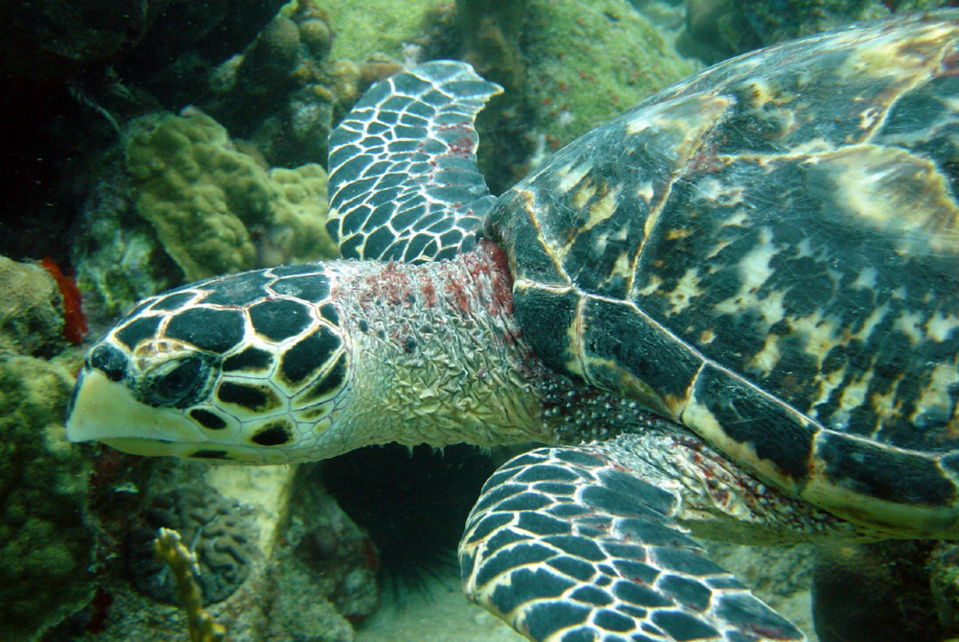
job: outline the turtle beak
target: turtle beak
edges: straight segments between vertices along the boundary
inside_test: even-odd
[[[67,438],[74,442],[98,440],[126,452],[145,455],[165,455],[178,454],[177,442],[196,442],[208,441],[188,418],[172,409],[152,407],[135,399],[128,388],[120,382],[112,381],[101,371],[91,368],[84,368],[77,382],[68,412],[66,427]]]

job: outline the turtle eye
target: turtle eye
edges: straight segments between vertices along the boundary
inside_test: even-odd
[[[146,374],[142,389],[142,399],[151,406],[164,407],[184,408],[194,404],[207,387],[210,371],[209,362],[198,355],[193,355],[180,359],[174,360],[161,364]]]

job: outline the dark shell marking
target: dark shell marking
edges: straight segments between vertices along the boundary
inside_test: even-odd
[[[348,357],[338,332],[338,317],[334,305],[325,301],[330,295],[330,283],[322,265],[274,267],[195,283],[145,301],[125,319],[92,351],[87,364],[105,373],[112,381],[122,381],[139,401],[154,406],[179,410],[205,430],[232,435],[247,434],[252,445],[275,447],[291,442],[297,433],[294,422],[303,422],[302,431],[321,432],[334,404],[328,403],[346,382]],[[181,345],[194,350],[191,356],[155,361],[154,357],[175,353]],[[192,453],[193,457],[231,459],[226,452],[205,450]]]
[[[491,212],[492,229],[507,248],[516,279],[516,312],[538,351],[551,366],[606,389],[629,394],[685,424],[764,479],[853,519],[863,496],[899,505],[949,506],[956,503],[957,458],[945,454],[959,449],[959,228],[959,113],[959,27],[956,22],[915,20],[899,30],[858,29],[789,44],[717,66],[669,90],[573,143],[504,197]]]

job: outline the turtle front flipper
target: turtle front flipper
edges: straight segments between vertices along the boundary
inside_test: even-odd
[[[726,640],[730,641],[805,640],[805,635],[748,591],[729,573],[705,557],[705,552],[676,520],[684,501],[682,484],[664,484],[655,475],[645,476],[610,457],[608,444],[541,449],[513,458],[489,479],[470,517],[459,550],[465,594],[533,641],[634,640]]]
[[[481,79],[466,62],[434,61],[397,74],[372,86],[330,137],[329,190],[331,197],[328,231],[339,244],[343,257],[413,263],[450,258],[473,247],[478,229],[494,199],[476,165],[475,151],[479,140],[473,125],[476,116],[490,97],[503,92],[499,86]]]

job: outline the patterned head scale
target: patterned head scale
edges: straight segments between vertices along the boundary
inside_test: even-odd
[[[134,453],[261,462],[308,458],[311,442],[300,439],[305,433],[322,433],[330,424],[337,397],[346,386],[349,360],[335,307],[329,300],[331,283],[321,266],[286,266],[203,281],[143,301],[89,352],[71,408],[67,434],[73,441],[95,437],[119,449]]]

